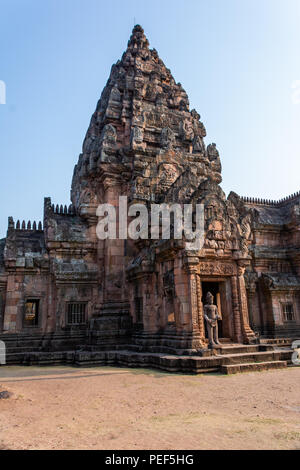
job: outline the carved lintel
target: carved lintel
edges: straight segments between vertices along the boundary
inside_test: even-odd
[[[207,262],[201,262],[199,266],[199,272],[201,275],[205,275],[210,276],[212,275],[231,276],[235,274],[235,267],[233,263],[224,263],[219,261],[213,260],[215,261]]]

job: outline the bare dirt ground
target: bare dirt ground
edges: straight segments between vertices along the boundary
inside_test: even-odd
[[[299,397],[300,367],[274,371],[248,373],[231,376],[212,374],[194,376],[188,375],[162,373],[151,370],[101,367],[86,369],[77,369],[66,367],[0,367],[0,391],[6,390],[12,393],[9,399],[0,399],[0,449],[165,449],[300,449],[300,402]]]

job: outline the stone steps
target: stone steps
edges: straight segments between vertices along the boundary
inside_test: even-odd
[[[229,345],[227,346],[222,346],[218,351],[221,355],[236,354],[252,353],[257,352],[260,350],[258,345]],[[271,349],[273,349],[272,346]]]
[[[236,364],[226,364],[221,366],[220,372],[227,375],[239,373],[244,372],[263,371],[273,369],[279,369],[287,367],[287,361],[277,361],[255,362]]]
[[[87,350],[83,348],[81,350],[53,351],[40,351],[16,352],[7,354],[7,364],[40,365],[60,365],[64,364],[69,365],[87,367],[96,366],[115,366],[151,368],[159,369],[169,372],[190,373],[197,374],[211,372],[219,372],[227,374],[245,371],[267,370],[267,368],[284,367],[291,362],[292,350],[279,348],[265,351],[260,351],[260,346],[244,345],[232,345],[234,346],[223,348],[223,355],[216,351],[206,356],[192,355],[179,355],[164,353],[129,351],[126,347],[122,350]]]
[[[291,338],[277,338],[273,339],[269,338],[261,338],[260,343],[262,345],[272,345],[278,347],[290,347],[293,341]]]
[[[231,364],[248,363],[267,362],[277,360],[280,358],[280,352],[270,351],[263,352],[259,351],[257,352],[253,352],[238,354],[232,354],[224,355],[222,362],[224,364]]]

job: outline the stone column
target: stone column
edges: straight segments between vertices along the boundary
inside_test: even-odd
[[[191,330],[194,338],[193,343],[193,348],[199,348],[199,349],[204,347],[203,337],[200,332],[199,315],[199,301],[201,302],[201,296],[199,300],[197,283],[199,259],[196,257],[187,257],[185,261],[185,267],[188,275],[189,285],[189,298],[191,321]]]
[[[241,318],[241,327],[244,338],[245,341],[250,342],[251,339],[254,339],[255,335],[250,327],[249,322],[249,318],[247,300],[246,290],[244,277],[245,267],[241,266],[238,266],[238,278],[237,276],[238,286],[239,299]]]
[[[233,314],[234,330],[234,338],[236,342],[240,343],[243,341],[242,336],[239,305],[239,298],[238,293],[237,280],[236,276],[232,276],[231,279],[232,301]]]
[[[57,286],[53,283],[51,277],[48,282],[47,297],[45,300],[45,306],[46,304],[45,313],[46,318],[45,325],[45,329],[46,333],[53,332],[56,330],[56,307],[58,300],[56,293],[57,289]]]
[[[198,321],[200,333],[200,337],[204,342],[205,338],[205,331],[204,318],[204,314],[202,300],[202,286],[200,276],[201,275],[197,274],[197,295],[198,315]]]
[[[188,316],[189,312],[189,295],[188,276],[186,271],[183,267],[183,262],[182,258],[175,258],[174,263],[174,275],[175,297],[174,307],[175,307],[176,328],[177,332],[188,331],[189,329],[189,320]],[[156,299],[158,308],[161,303],[162,296],[162,292],[157,292]],[[160,269],[159,276],[162,280],[163,274],[162,268],[158,269]]]
[[[154,295],[153,276],[152,274],[148,274],[139,279],[139,282],[143,285],[141,285],[143,300],[143,324],[145,332],[150,333],[156,332],[157,328],[156,323],[156,317],[154,314],[154,310],[153,306],[154,302]]]
[[[250,325],[252,328],[256,328],[256,327],[253,314],[253,301],[255,293],[255,287],[254,289],[250,287],[247,290],[248,307],[249,317],[249,321]]]
[[[193,331],[199,331],[198,307],[197,285],[197,274],[194,270],[190,270],[189,273],[189,279],[190,301],[191,310],[192,322],[192,327]]]

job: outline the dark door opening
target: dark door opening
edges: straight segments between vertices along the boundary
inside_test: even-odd
[[[205,305],[206,301],[206,296],[209,291],[214,297],[214,304],[217,305],[219,313],[222,317],[221,302],[220,289],[219,282],[202,282],[202,300],[203,306]],[[219,338],[223,338],[223,329],[222,320],[218,320],[218,330]],[[205,334],[208,338],[206,323],[205,321]]]
[[[39,299],[27,299],[25,303],[25,312],[24,316],[23,325],[25,327],[37,327],[39,324]]]

